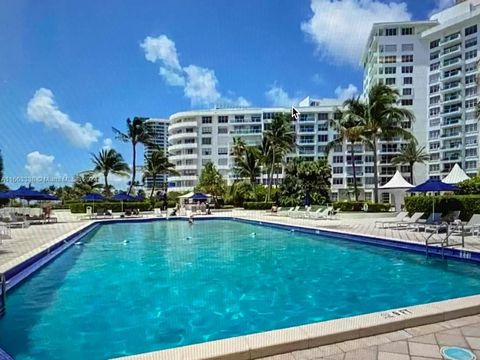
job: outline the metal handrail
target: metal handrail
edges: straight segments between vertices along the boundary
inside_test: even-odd
[[[6,309],[6,278],[5,274],[1,273],[0,276],[0,316],[1,316],[5,313]]]

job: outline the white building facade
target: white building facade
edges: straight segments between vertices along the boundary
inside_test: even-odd
[[[154,149],[155,148],[159,148],[163,150],[167,155],[168,151],[168,119],[150,118],[145,121],[145,123],[148,133],[151,137],[154,146],[150,146],[146,145],[144,153],[146,157],[149,157]],[[166,184],[168,179],[166,175],[157,176],[156,183],[157,188],[163,184]],[[145,186],[147,190],[151,190],[153,183],[153,178],[149,177],[145,177]]]

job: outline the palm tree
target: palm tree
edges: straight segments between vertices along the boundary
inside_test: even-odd
[[[378,162],[378,146],[380,140],[387,140],[396,137],[401,137],[407,140],[414,139],[414,136],[407,130],[402,127],[403,121],[415,121],[414,115],[410,110],[396,106],[399,95],[399,91],[383,84],[375,84],[369,91],[364,102],[358,98],[353,98],[348,100],[344,103],[346,116],[350,117],[359,123],[362,129],[362,133],[373,153],[374,171],[374,201],[377,203],[379,199]]]
[[[240,137],[234,137],[233,140],[233,145],[231,149],[231,156],[233,156],[235,158],[241,157],[245,152],[247,145],[244,139]]]
[[[343,145],[344,142],[350,143],[350,153],[352,165],[353,184],[355,197],[355,201],[359,201],[359,193],[358,189],[356,168],[355,159],[355,144],[363,141],[363,129],[360,123],[356,117],[350,116],[350,112],[347,111],[343,112],[339,110],[335,115],[335,119],[331,122],[331,126],[337,131],[338,136],[327,144],[325,150],[327,154],[337,145]],[[349,105],[347,101],[344,107],[348,108]]]
[[[413,168],[415,163],[423,163],[429,159],[429,156],[425,150],[425,147],[417,148],[417,142],[412,139],[405,148],[402,149],[401,153],[392,160],[392,164],[396,165],[400,165],[407,164],[410,166],[410,179],[413,185],[414,183],[414,172]]]
[[[281,164],[288,152],[294,148],[295,135],[291,122],[291,117],[287,114],[280,114],[275,116],[264,133],[265,142],[264,147],[266,151],[264,154],[268,171],[268,186],[267,201],[270,199],[274,172],[276,165]]]
[[[104,193],[109,196],[110,192],[110,186],[108,183],[108,175],[113,174],[123,176],[128,176],[130,169],[128,165],[124,160],[120,153],[113,149],[103,149],[97,154],[92,154],[92,161],[95,166],[92,172],[103,174],[104,178]]]
[[[145,155],[145,162],[144,177],[152,177],[153,181],[152,186],[150,197],[151,198],[153,197],[155,190],[157,177],[160,175],[180,175],[175,169],[175,164],[169,162],[167,157],[164,152],[160,149],[156,149],[152,151],[150,156]]]
[[[90,170],[89,172],[85,172],[81,174],[76,174],[72,190],[77,195],[84,195],[93,191],[94,190],[101,188],[101,184],[98,183],[98,179]]]
[[[116,135],[117,139],[121,140],[123,142],[127,143],[131,143],[132,147],[132,177],[128,191],[128,194],[130,194],[135,183],[136,177],[136,145],[139,143],[147,145],[151,145],[152,139],[146,128],[145,123],[146,118],[134,117],[133,122],[129,117],[127,120],[127,132],[122,132],[114,127],[112,129]]]
[[[255,146],[247,146],[244,151],[244,155],[235,158],[235,171],[239,177],[248,178],[251,184],[255,184],[257,178],[260,173],[261,169],[261,153],[259,148]]]

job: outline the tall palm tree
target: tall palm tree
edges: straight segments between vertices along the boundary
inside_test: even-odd
[[[396,106],[399,95],[399,91],[383,84],[375,84],[369,91],[364,102],[358,98],[353,98],[346,101],[344,105],[346,115],[359,122],[361,127],[364,138],[367,139],[373,153],[374,169],[374,201],[377,203],[379,199],[378,162],[378,146],[380,140],[387,140],[396,137],[401,137],[406,140],[414,139],[414,136],[407,130],[402,127],[403,121],[415,121],[414,115],[410,110]]]
[[[352,165],[353,184],[355,197],[355,201],[359,201],[359,193],[358,189],[355,156],[355,145],[364,141],[363,133],[363,129],[357,117],[352,117],[348,111],[343,112],[339,110],[335,115],[336,115],[334,119],[331,123],[332,128],[336,130],[338,135],[335,139],[331,141],[326,145],[325,152],[328,154],[336,145],[343,145],[344,142],[348,142],[350,147],[350,153]],[[348,108],[349,104],[347,102],[344,107]]]
[[[242,137],[234,137],[233,140],[233,145],[231,149],[231,156],[233,156],[235,158],[241,157],[245,152],[247,145],[245,141]]]
[[[113,149],[103,149],[97,154],[92,154],[92,161],[95,166],[92,172],[101,173],[104,177],[104,193],[109,196],[110,192],[110,186],[108,183],[108,178],[109,174],[113,174],[122,176],[126,176],[130,173],[130,169],[128,165],[124,160],[120,153]]]
[[[267,201],[270,200],[274,173],[277,165],[283,163],[285,156],[295,147],[295,133],[292,125],[290,116],[287,114],[280,114],[275,116],[264,133],[264,137],[266,142],[265,146],[267,151],[264,155],[267,161],[268,177],[268,186]]]
[[[235,159],[235,171],[239,177],[248,178],[251,184],[255,184],[257,178],[260,173],[261,169],[261,153],[259,148],[255,146],[246,146],[243,156],[240,156]]]
[[[396,165],[400,165],[407,164],[410,166],[410,178],[411,182],[415,185],[414,178],[414,172],[413,168],[415,163],[423,163],[429,159],[429,156],[425,150],[425,147],[417,148],[417,142],[412,139],[404,149],[402,149],[401,153],[392,160],[392,164]]]
[[[116,135],[117,139],[121,140],[123,142],[132,144],[132,176],[128,192],[130,194],[135,183],[136,177],[136,145],[140,143],[147,145],[151,145],[152,141],[152,137],[148,132],[145,123],[146,118],[134,117],[132,121],[129,117],[126,122],[127,124],[127,130],[125,133],[121,131],[114,127],[112,129]]]
[[[91,172],[87,172],[76,175],[72,189],[73,193],[77,195],[84,195],[93,191],[94,190],[101,188],[101,184],[98,183],[98,178]]]
[[[150,198],[152,198],[154,194],[156,186],[156,180],[159,175],[180,175],[175,169],[175,164],[169,162],[167,157],[164,152],[160,149],[156,149],[152,151],[150,156],[145,155],[145,162],[144,177],[152,177],[153,180]]]

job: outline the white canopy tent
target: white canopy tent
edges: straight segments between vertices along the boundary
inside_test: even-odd
[[[458,164],[455,164],[454,166],[449,173],[442,181],[443,183],[450,184],[457,184],[463,181],[470,179],[469,177],[464,171]]]
[[[397,170],[393,177],[384,185],[379,188],[381,190],[387,190],[392,193],[394,197],[395,209],[397,211],[401,211],[401,208],[404,201],[406,189],[407,190],[415,186],[406,181],[398,170]]]

